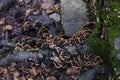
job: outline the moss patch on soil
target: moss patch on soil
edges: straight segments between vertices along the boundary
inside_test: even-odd
[[[88,38],[87,43],[89,44],[90,48],[91,51],[98,55],[103,59],[104,63],[103,67],[104,66],[105,66],[107,71],[108,71],[108,74],[112,74],[114,76],[114,80],[119,80],[119,79],[115,77],[118,76],[114,74],[118,73],[118,70],[114,70],[115,68],[120,67],[119,64],[120,66],[120,61],[118,61],[115,59],[115,55],[119,52],[120,52],[120,51],[116,51],[114,48],[114,42],[115,38],[119,37],[120,35],[120,23],[119,25],[120,21],[120,0],[110,0],[109,5],[109,9],[107,12],[104,5],[103,4],[102,0],[97,2],[96,10],[97,12],[96,11],[96,16],[93,15],[92,8],[90,7],[91,5],[91,3],[88,3],[88,9],[89,15],[87,16],[89,16],[91,20],[96,22],[95,29],[95,30],[92,35]],[[100,38],[101,32],[101,27],[102,27],[101,25],[102,23],[98,21],[97,20],[98,17],[100,20],[101,16],[104,21],[106,25],[108,36],[107,35],[108,39],[107,40],[103,39]],[[106,78],[105,80],[107,80]],[[108,79],[108,76],[107,77]]]

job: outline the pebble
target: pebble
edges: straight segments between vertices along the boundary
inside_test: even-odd
[[[116,38],[114,42],[114,47],[116,50],[120,50],[120,38]]]
[[[61,21],[60,20],[60,15],[56,13],[54,13],[48,16],[51,18],[52,18],[57,22]]]
[[[61,12],[62,16],[61,14],[62,18],[62,21],[61,19],[63,26],[64,31],[65,29],[65,35],[68,36],[72,36],[72,35],[80,30],[80,28],[88,22],[89,22],[88,15],[87,17],[88,13],[87,15],[86,3],[81,0],[61,0]]]
[[[120,54],[117,54],[116,57],[116,59],[120,60]]]
[[[42,0],[41,5],[41,9],[47,10],[48,9],[53,9],[54,7],[54,0]]]
[[[80,76],[78,80],[93,80],[95,76],[96,72],[96,69],[92,69],[86,72],[82,75]]]

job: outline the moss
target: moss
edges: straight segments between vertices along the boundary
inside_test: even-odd
[[[111,67],[114,68],[118,67],[119,64],[120,66],[120,62],[115,59],[115,55],[119,52],[120,52],[120,51],[116,51],[114,48],[114,42],[115,38],[120,36],[120,26],[119,21],[120,23],[120,18],[118,18],[118,16],[119,14],[120,17],[120,14],[117,13],[119,12],[118,11],[120,12],[120,0],[110,0],[110,11],[106,11],[103,5],[103,4],[102,0],[101,0],[97,2],[96,9],[97,11],[96,16],[93,15],[90,10],[92,9],[88,7],[89,16],[90,16],[89,18],[93,19],[94,17],[102,18],[103,20],[104,21],[105,21],[108,33],[108,40],[104,40],[100,38],[99,39],[101,29],[101,25],[102,23],[101,18],[100,21],[101,22],[98,22],[96,21],[95,31],[93,33],[88,39],[87,42],[89,45],[91,51],[95,53],[95,54],[100,56],[103,60],[104,61],[104,65],[102,66],[105,66],[108,72],[108,74],[114,74],[115,76],[113,69],[111,69]],[[89,3],[88,6],[91,6]],[[115,80],[117,80],[116,78]]]

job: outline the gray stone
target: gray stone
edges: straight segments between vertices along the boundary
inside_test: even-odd
[[[116,50],[120,50],[120,38],[116,38],[114,42],[114,47]]]
[[[116,57],[116,59],[120,60],[120,54],[117,54]]]
[[[61,21],[60,20],[60,15],[56,13],[54,13],[48,16],[53,19],[57,22]]]
[[[71,36],[75,33],[80,30],[81,26],[82,26],[88,22],[87,12],[85,11],[87,11],[86,7],[86,3],[81,0],[61,0],[61,4],[62,16],[62,22],[65,32],[65,33],[67,36]]]
[[[92,69],[86,72],[82,75],[80,76],[78,80],[93,80],[97,71],[95,70],[97,69]]]

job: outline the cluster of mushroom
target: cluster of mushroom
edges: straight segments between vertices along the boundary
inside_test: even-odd
[[[59,3],[59,0],[6,0],[5,1],[7,5],[8,3],[7,1],[13,2],[11,3],[15,5],[10,5],[10,7],[6,8],[4,8],[8,6],[6,6],[0,9],[1,10],[0,14],[2,18],[0,20],[0,26],[2,26],[2,30],[5,35],[5,46],[4,44],[3,48],[9,47],[7,46],[11,45],[8,41],[8,37],[10,42],[11,41],[15,40],[15,45],[16,46],[12,45],[13,46],[8,48],[8,51],[4,51],[0,47],[0,76],[1,74],[0,79],[9,80],[76,80],[80,74],[92,68],[99,68],[101,63],[102,63],[102,59],[98,56],[95,55],[91,53],[87,50],[83,51],[84,47],[86,38],[94,31],[94,24],[95,23],[91,22],[83,26],[80,31],[79,31],[69,38],[65,38],[60,21],[57,21],[49,17],[51,16],[48,16],[54,12],[56,13],[60,13],[60,9],[58,5],[55,3]],[[0,34],[2,34],[1,31]]]
[[[18,67],[19,64],[19,69],[17,70],[22,70],[22,72],[30,73],[29,71],[29,67],[31,64],[31,68],[34,68],[35,70],[35,74],[33,73],[31,74],[35,77],[38,75],[40,75],[42,80],[49,80],[49,78],[53,78],[57,80],[68,80],[73,79],[71,80],[76,80],[80,74],[92,68],[99,68],[101,63],[102,63],[102,59],[100,57],[90,53],[89,51],[82,52],[81,50],[82,50],[86,38],[92,33],[93,29],[94,23],[89,23],[84,26],[83,26],[81,30],[68,39],[66,39],[61,35],[53,37],[52,34],[50,34],[48,29],[46,28],[41,28],[41,30],[37,33],[41,33],[39,37],[35,38],[33,38],[29,36],[22,36],[21,40],[22,41],[17,43],[14,51],[16,56],[13,57],[16,58],[12,61],[16,63],[16,67]],[[76,39],[73,41],[71,41],[71,39]],[[67,44],[64,42],[69,41]],[[17,58],[14,57],[16,57],[19,56],[19,58]],[[24,55],[28,55],[27,57]],[[29,65],[25,65],[25,64],[29,64]],[[78,47],[81,46],[83,46],[82,47]],[[26,69],[23,68],[27,67],[26,68]],[[21,59],[19,60],[17,59]],[[84,41],[81,41],[82,40]],[[23,55],[25,56],[22,56]],[[60,71],[61,70],[63,71]]]

